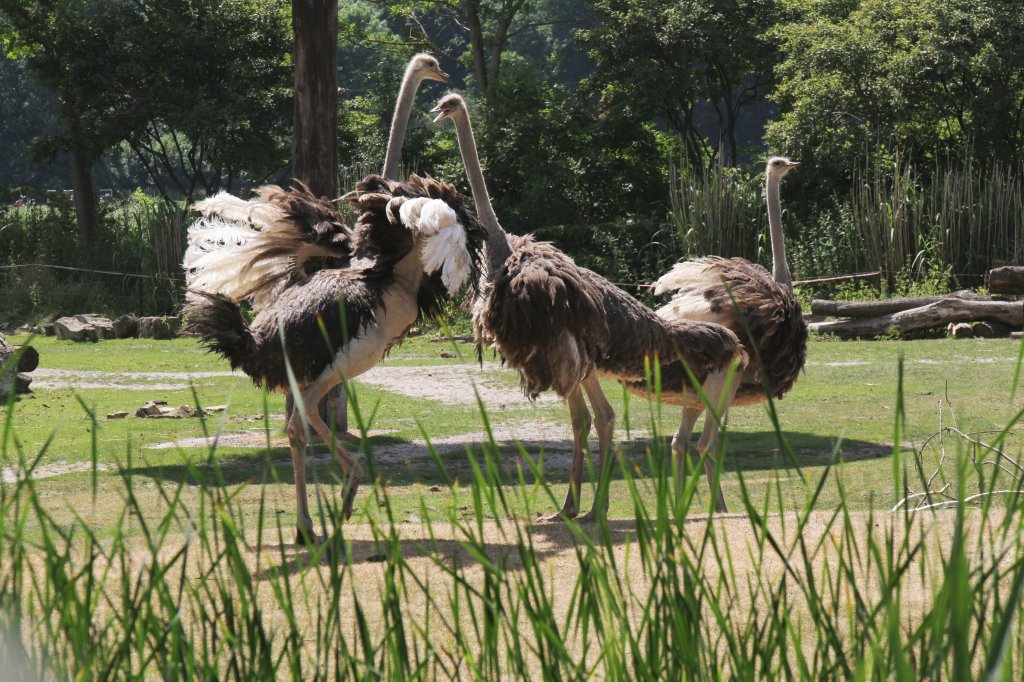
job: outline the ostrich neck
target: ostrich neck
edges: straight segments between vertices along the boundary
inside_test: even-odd
[[[492,271],[496,270],[511,254],[507,235],[499,223],[491,203],[482,172],[471,124],[466,113],[454,116],[458,141],[469,183],[476,207],[477,215],[487,234],[486,244],[488,261]]]
[[[776,281],[792,289],[792,280],[786,257],[781,215],[780,192],[780,178],[776,176],[768,176],[766,183],[766,191],[770,237],[773,261],[772,275]]]
[[[385,159],[383,174],[386,179],[397,180],[402,148],[416,92],[422,80],[409,69],[404,76],[393,116]]]

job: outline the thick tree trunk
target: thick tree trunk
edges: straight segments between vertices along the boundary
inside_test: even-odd
[[[307,185],[315,195],[335,198],[338,194],[338,166],[336,140],[337,128],[337,1],[293,0],[292,15],[294,37],[293,56],[295,68],[294,128],[293,135],[293,176]],[[335,424],[339,432],[347,431],[347,397],[340,385],[325,396],[319,407],[320,415],[328,425]],[[290,416],[292,407],[290,398],[286,409]]]
[[[69,160],[78,235],[79,258],[86,255],[96,247],[96,239],[98,219],[97,215],[96,198],[91,173],[91,157],[85,150],[77,125],[73,125],[69,131],[71,140]]]
[[[470,43],[473,72],[478,95],[485,96],[490,93],[490,86],[484,48],[484,38],[480,13],[480,0],[465,0],[465,14],[470,33]]]
[[[337,116],[337,1],[293,0],[292,11],[294,38],[295,90],[293,148],[293,176],[308,185],[315,194],[332,198],[337,197],[337,158],[336,139]]]
[[[811,302],[811,314],[838,317],[865,318],[892,314],[898,312],[912,309],[937,302],[945,298],[954,297],[966,300],[988,300],[984,297],[971,291],[962,290],[952,294],[944,295],[884,299],[873,301],[837,301],[816,299]]]
[[[869,338],[885,334],[893,329],[901,334],[946,326],[952,322],[990,321],[1005,324],[1017,330],[1024,324],[1024,306],[1019,302],[965,300],[957,297],[946,297],[939,301],[919,307],[873,318],[839,320],[830,322],[813,323],[808,327],[820,333],[836,334],[842,338]]]
[[[989,289],[992,293],[1001,294],[1010,294],[1017,295],[1024,294],[1024,267],[1018,266],[1006,266],[993,269],[989,271]]]

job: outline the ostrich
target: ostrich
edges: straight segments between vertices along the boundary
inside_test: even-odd
[[[183,260],[188,290],[223,294],[234,300],[248,302],[257,312],[275,299],[288,277],[274,277],[274,273],[296,273],[307,275],[333,257],[347,257],[348,238],[343,223],[333,223],[330,218],[316,225],[316,240],[294,241],[293,223],[287,219],[277,203],[287,200],[279,187],[267,186],[256,190],[256,198],[246,201],[224,191],[193,206],[203,216],[189,227],[189,245]],[[405,71],[394,111],[385,159],[384,178],[396,181],[401,151],[416,91],[425,79],[447,83],[449,75],[442,71],[435,57],[421,52],[410,60]],[[311,205],[310,198],[302,185],[298,183],[296,207]]]
[[[245,201],[224,192],[193,206],[204,215],[189,228],[189,246],[184,258],[188,289],[223,294],[235,300],[245,300],[258,312],[275,299],[292,274],[304,276],[330,262],[331,257],[345,257],[348,242],[344,230],[328,221],[318,225],[316,240],[295,242],[293,226],[271,200],[271,196],[284,200],[279,189],[271,186],[258,189],[255,200]],[[411,58],[404,73],[392,120],[384,166],[384,178],[396,181],[402,148],[416,92],[425,79],[447,83],[449,78],[432,55],[421,53]],[[336,405],[339,431],[347,431],[347,397],[344,386],[339,386]],[[299,184],[299,195],[306,189]]]
[[[295,226],[299,236],[327,224],[335,234],[346,234],[351,256],[336,266],[324,267],[279,287],[276,295],[249,324],[243,316],[238,301],[224,294],[195,291],[184,312],[188,319],[186,329],[198,335],[211,350],[225,357],[233,368],[240,368],[258,385],[286,393],[295,387],[303,408],[294,410],[286,426],[293,462],[297,500],[297,535],[299,543],[315,541],[307,503],[304,458],[306,442],[302,411],[323,442],[331,444],[348,480],[342,509],[348,519],[363,470],[340,443],[336,442],[315,408],[325,394],[344,379],[352,379],[378,363],[395,343],[399,342],[421,313],[417,297],[426,274],[438,273],[449,293],[454,293],[475,271],[468,231],[475,225],[452,186],[414,176],[406,183],[392,183],[372,175],[357,185],[358,195],[352,201],[353,210],[362,212],[354,231],[346,229],[341,216],[330,203],[296,191],[265,193],[265,200]]]
[[[519,371],[523,392],[532,399],[550,388],[567,402],[571,415],[574,442],[569,487],[562,509],[545,520],[573,518],[578,514],[583,466],[592,419],[583,396],[585,392],[594,411],[599,444],[598,472],[602,472],[613,434],[614,413],[598,382],[599,375],[642,382],[647,359],[660,359],[664,385],[680,390],[690,384],[685,366],[691,370],[715,406],[723,396],[725,406],[731,401],[731,389],[725,385],[732,363],[747,364],[736,334],[722,326],[705,322],[669,322],[596,273],[576,265],[573,260],[550,243],[535,241],[532,236],[507,235],[498,222],[487,192],[465,103],[459,95],[444,96],[435,109],[437,120],[452,118],[479,219],[485,231],[485,268],[473,307],[473,326],[480,360],[485,346],[493,346],[510,367]],[[580,520],[584,523],[608,512],[608,494],[599,484],[592,510]],[[718,427],[710,418],[705,425],[711,439]]]
[[[742,340],[751,362],[740,376],[732,406],[744,406],[762,403],[772,397],[781,398],[791,389],[804,365],[806,357],[807,327],[802,317],[800,305],[793,294],[791,276],[786,257],[781,219],[780,184],[783,177],[799,164],[782,157],[772,157],[766,165],[766,196],[773,261],[772,274],[761,266],[741,258],[706,257],[677,264],[655,283],[655,293],[675,292],[672,300],[656,312],[665,319],[676,322],[695,320],[714,322],[728,327]],[[665,403],[681,405],[683,410],[680,428],[671,443],[679,458],[687,450],[694,425],[705,407],[692,393],[664,391],[662,398]],[[727,511],[724,500],[719,498],[718,504],[721,511]]]

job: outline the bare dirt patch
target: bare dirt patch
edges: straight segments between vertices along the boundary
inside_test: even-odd
[[[504,407],[520,405],[526,407],[531,403],[518,388],[511,388],[506,384],[511,370],[483,368],[473,365],[400,366],[380,365],[360,377],[356,381],[413,398],[433,400],[447,404],[476,404],[477,398],[473,388],[485,404]],[[543,394],[537,400],[541,402],[556,402],[560,399],[555,394]]]
[[[55,369],[47,369],[39,368],[32,373],[32,389],[110,389],[135,390],[184,390],[197,379],[217,377],[245,376],[237,372],[119,372]]]
[[[54,462],[48,464],[36,466],[31,475],[32,480],[49,478],[70,473],[79,473],[92,470],[92,462]],[[13,483],[23,478],[24,470],[19,466],[8,466],[1,469],[0,477],[4,483]],[[102,464],[96,464],[97,471],[103,471],[108,468]]]

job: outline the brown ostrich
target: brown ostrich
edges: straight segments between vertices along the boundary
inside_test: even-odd
[[[448,95],[438,103],[436,120],[452,118],[479,218],[486,232],[484,270],[474,303],[473,322],[479,356],[486,346],[493,346],[510,367],[519,371],[524,392],[532,398],[549,389],[567,401],[571,415],[574,445],[569,487],[562,509],[547,519],[574,518],[579,511],[581,479],[592,419],[583,396],[585,391],[595,414],[599,445],[598,472],[602,471],[613,437],[614,413],[600,386],[598,376],[643,382],[646,361],[660,361],[663,385],[678,392],[691,385],[685,367],[693,373],[713,405],[727,405],[732,399],[726,379],[733,362],[743,367],[747,362],[735,333],[720,325],[704,322],[669,322],[599,275],[575,264],[573,260],[550,243],[538,242],[531,236],[507,235],[500,226],[489,199],[465,103],[459,95]],[[591,521],[608,511],[608,494],[599,484],[592,510],[580,521]],[[709,418],[707,426],[711,440],[719,425]]]
[[[188,228],[189,246],[183,259],[189,291],[223,294],[234,300],[247,302],[255,312],[261,310],[275,300],[285,286],[296,278],[307,277],[321,267],[336,267],[349,256],[349,236],[343,224],[325,220],[311,225],[313,232],[296,232],[295,225],[268,197],[273,196],[278,201],[288,201],[287,191],[271,186],[258,189],[254,198],[247,201],[223,192],[193,206],[203,216]],[[385,158],[384,177],[388,180],[397,180],[402,148],[416,92],[425,79],[447,83],[449,77],[433,56],[422,52],[411,58],[404,73],[393,116]],[[344,385],[337,390],[335,410],[338,432],[347,432],[347,396]],[[309,205],[302,186],[298,184],[294,205],[298,207]],[[434,296],[443,289],[438,277],[433,277]],[[292,399],[289,395],[287,412],[291,415]],[[321,416],[328,415],[328,410],[321,405]],[[189,293],[190,301],[197,295]]]
[[[294,225],[268,196],[272,195],[283,201],[280,193],[288,191],[272,186],[259,188],[254,199],[245,200],[223,192],[195,204],[193,208],[202,214],[188,229],[189,245],[183,260],[187,288],[194,291],[223,294],[236,301],[245,301],[258,311],[275,299],[287,279],[275,275],[294,272],[309,274],[317,268],[330,263],[329,257],[348,257],[346,228],[327,220],[316,226],[317,238],[311,242],[304,236],[299,244],[294,241]],[[433,56],[421,52],[410,59],[404,74],[393,116],[385,158],[384,178],[396,181],[402,147],[416,92],[425,79],[447,83],[448,77]],[[302,206],[307,199],[300,187],[297,206]]]
[[[735,407],[762,403],[770,397],[782,398],[792,387],[804,366],[808,333],[798,301],[793,294],[791,276],[786,257],[781,219],[780,186],[782,177],[799,164],[780,157],[772,157],[766,166],[766,195],[773,260],[772,274],[761,266],[741,258],[706,257],[677,264],[655,283],[655,293],[675,292],[671,301],[656,312],[664,319],[679,322],[697,320],[717,323],[728,327],[743,341],[750,363],[740,375],[737,389],[730,405]],[[693,428],[704,408],[703,403],[689,392],[666,391],[661,395],[664,402],[683,406],[680,428],[671,443],[679,457],[688,449]],[[726,511],[723,499],[719,508]]]
[[[417,320],[423,307],[436,308],[435,302],[423,298],[436,290],[426,285],[426,276],[436,272],[450,294],[474,275],[475,238],[468,232],[478,228],[452,186],[414,176],[406,183],[392,183],[373,175],[359,184],[351,207],[362,214],[353,231],[346,228],[342,217],[330,203],[297,191],[263,191],[262,200],[281,214],[276,231],[283,250],[288,236],[292,253],[316,242],[322,233],[330,235],[336,251],[350,254],[343,259],[331,254],[324,265],[311,273],[296,270],[280,273],[274,271],[250,285],[277,292],[250,324],[243,316],[238,301],[224,294],[193,291],[184,312],[187,318],[186,329],[198,335],[209,348],[227,358],[233,368],[241,368],[257,385],[300,396],[287,426],[295,474],[298,540],[305,543],[315,539],[307,504],[304,457],[307,439],[302,416],[325,443],[331,444],[347,478],[343,512],[348,518],[363,469],[335,439],[315,409],[324,395],[343,380],[352,379],[377,364]],[[284,225],[293,226],[286,235]]]

